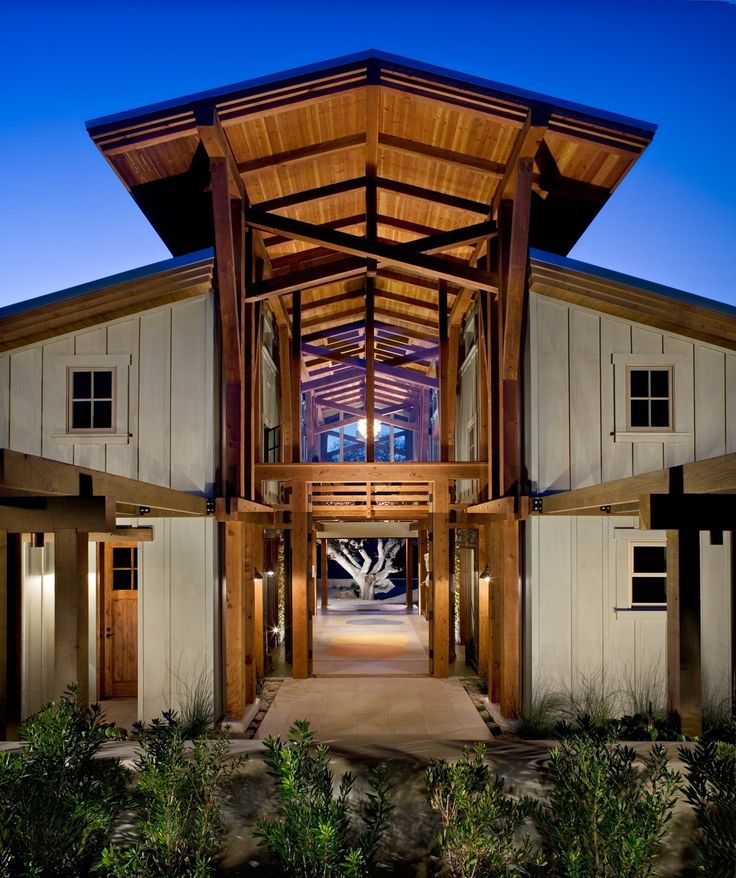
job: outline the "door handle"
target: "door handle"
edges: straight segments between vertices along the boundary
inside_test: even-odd
[[[106,627],[105,632],[105,637],[106,639],[110,639],[113,635],[113,633],[110,627]]]

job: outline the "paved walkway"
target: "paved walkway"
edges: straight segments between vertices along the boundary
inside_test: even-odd
[[[390,604],[380,601],[333,601],[326,611],[319,611],[313,622],[313,668],[315,675],[346,676],[429,675],[428,637],[428,624],[416,609],[412,612],[402,604]]]
[[[320,741],[341,741],[345,743],[378,743],[387,745],[427,741],[468,742],[491,740],[490,733],[459,680],[424,677],[388,677],[336,678],[332,677],[284,681],[257,733],[259,740],[271,735],[285,737],[295,719],[307,719],[315,730]]]

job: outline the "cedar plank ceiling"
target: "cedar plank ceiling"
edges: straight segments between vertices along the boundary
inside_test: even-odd
[[[214,110],[251,204],[276,214],[360,236],[366,236],[366,180],[372,131],[377,133],[377,240],[396,244],[491,219],[493,202],[528,124],[547,126],[535,159],[530,245],[560,255],[569,251],[653,137],[652,125],[376,52],[368,52],[87,123],[90,135],[174,255],[213,245],[207,162],[195,119]],[[437,334],[437,282],[379,264],[376,281],[377,359],[389,360],[434,345]],[[362,318],[363,275],[303,290],[303,333],[315,335],[313,342],[355,356],[363,351],[362,328],[338,337],[339,327]],[[344,254],[275,234],[261,232],[273,276],[344,258]],[[478,256],[473,242],[436,254],[443,259],[470,262]],[[319,358],[306,362],[311,376],[346,367]],[[435,355],[409,364],[405,368],[433,374]],[[392,379],[381,377],[380,399],[392,397]],[[336,189],[307,199],[299,194],[337,184]],[[450,307],[458,289],[449,286]],[[289,311],[291,294],[283,297]],[[372,122],[370,108],[378,106]]]

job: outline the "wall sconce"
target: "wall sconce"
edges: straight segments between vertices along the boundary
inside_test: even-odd
[[[492,577],[488,564],[486,566],[478,578],[483,581],[488,585],[490,582]]]
[[[272,569],[269,569],[265,570],[265,576],[268,577],[272,577],[276,575],[276,571]]]

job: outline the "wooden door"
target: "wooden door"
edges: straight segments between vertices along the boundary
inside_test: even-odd
[[[137,694],[137,673],[138,657],[137,638],[138,548],[136,543],[104,543],[102,637],[104,657],[104,671],[103,694],[107,697],[133,696]]]

